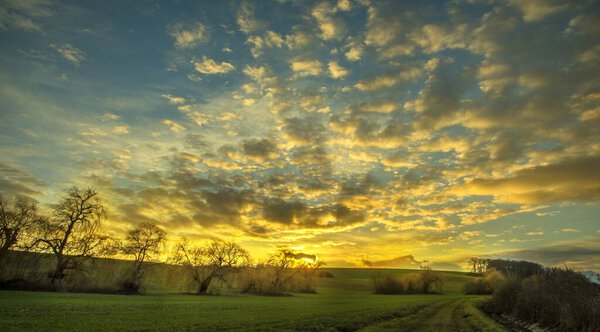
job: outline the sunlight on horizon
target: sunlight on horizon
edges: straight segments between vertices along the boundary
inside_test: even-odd
[[[311,257],[300,258],[308,263],[325,262],[328,267],[384,267],[417,268],[426,263],[439,270],[464,270],[470,256],[528,259],[548,265],[567,265],[575,269],[600,271],[600,29],[598,2],[517,1],[350,1],[196,2],[126,1],[100,5],[93,1],[7,1],[0,3],[0,154],[0,192],[6,199],[21,196],[37,199],[45,210],[57,202],[64,189],[72,185],[96,187],[107,208],[106,230],[119,239],[142,222],[156,222],[168,233],[169,247],[184,239],[201,245],[215,239],[235,241],[252,253],[254,261],[262,261],[281,248],[291,248]]]

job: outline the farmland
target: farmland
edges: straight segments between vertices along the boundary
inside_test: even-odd
[[[496,331],[503,330],[501,326],[488,318],[477,309],[476,304],[487,297],[462,295],[462,286],[472,278],[459,272],[443,272],[446,281],[442,294],[418,295],[373,295],[370,277],[383,270],[371,269],[324,269],[333,274],[335,278],[320,278],[316,294],[294,294],[290,296],[274,297],[238,294],[234,289],[222,291],[222,295],[210,296],[199,296],[183,294],[156,293],[143,295],[121,295],[4,291],[0,292],[0,324],[4,330],[253,330],[337,330],[347,331],[362,330],[368,331],[393,330],[455,330],[468,331],[473,330]],[[385,273],[405,274],[413,271],[407,270],[389,270]]]

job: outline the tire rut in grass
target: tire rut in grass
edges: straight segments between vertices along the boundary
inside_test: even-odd
[[[501,328],[491,327],[483,321],[476,320],[469,311],[473,304],[469,298],[460,299],[432,304],[412,314],[401,317],[388,320],[365,327],[362,331],[408,331],[412,332],[423,331],[501,331],[505,330]]]

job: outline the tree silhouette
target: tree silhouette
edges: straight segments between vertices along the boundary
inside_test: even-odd
[[[216,240],[204,247],[193,247],[185,242],[179,244],[176,249],[172,259],[173,262],[184,266],[190,271],[192,278],[198,285],[198,294],[206,294],[213,279],[217,279],[226,282],[225,276],[227,272],[235,268],[247,265],[249,261],[249,255],[247,251],[234,242],[228,242]]]
[[[296,253],[292,250],[285,248],[281,249],[275,254],[271,256],[267,264],[274,268],[274,273],[272,282],[273,286],[273,289],[276,294],[282,294],[284,291],[284,287],[288,281],[292,279],[295,273],[293,273],[286,275],[286,272],[294,267],[297,262],[295,256],[296,258]]]
[[[105,218],[105,210],[96,190],[91,188],[83,189],[74,186],[67,189],[58,204],[53,206],[53,215],[49,218],[42,219],[37,225],[37,238],[33,245],[40,250],[53,253],[56,259],[56,267],[50,275],[52,284],[62,290],[66,270],[77,269],[85,259],[109,253],[107,245],[108,236],[100,234],[101,221]]]
[[[127,280],[124,286],[124,290],[134,292],[138,292],[140,288],[142,278],[146,267],[145,262],[152,260],[157,259],[160,254],[163,245],[166,240],[166,232],[157,226],[155,223],[145,222],[128,232],[125,242],[120,250],[125,254],[134,256],[133,269],[129,280]]]
[[[15,248],[22,239],[24,234],[30,232],[34,227],[36,222],[39,222],[40,217],[37,213],[37,208],[34,201],[18,198],[11,207],[3,198],[0,194],[0,270],[3,266],[3,259],[11,249]]]

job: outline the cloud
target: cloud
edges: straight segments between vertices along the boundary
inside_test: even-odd
[[[349,70],[348,70],[340,65],[335,61],[329,61],[328,66],[329,72],[331,77],[335,79],[346,77],[349,73]]]
[[[346,205],[339,204],[315,207],[311,207],[301,202],[293,201],[287,201],[275,198],[266,200],[263,204],[263,217],[270,222],[296,227],[317,228],[329,228],[342,227],[360,223],[365,219],[364,214],[360,211],[351,210]]]
[[[272,47],[281,47],[285,43],[282,37],[279,33],[270,30],[265,33],[265,35],[264,39],[267,46]]]
[[[265,43],[263,39],[259,36],[249,36],[247,39],[246,43],[251,45],[251,53],[254,58],[257,58],[263,54],[262,50],[264,46]]]
[[[41,194],[41,189],[45,186],[45,182],[23,169],[20,169],[16,166],[2,162],[0,162],[0,192],[4,197],[6,199],[11,199],[14,197],[28,197],[32,198]]]
[[[225,62],[218,63],[208,57],[204,56],[200,62],[195,62],[194,65],[196,70],[201,73],[206,74],[214,75],[215,74],[222,74],[227,73],[234,70],[236,68],[231,63]]]
[[[69,44],[58,45],[56,44],[50,44],[49,47],[53,48],[66,60],[76,66],[79,66],[81,62],[86,59],[86,54],[81,50]]]
[[[362,91],[370,91],[382,89],[392,87],[400,83],[413,80],[422,75],[423,71],[419,68],[412,67],[401,71],[395,74],[387,74],[374,77],[369,79],[358,81],[354,86],[357,90]]]
[[[514,175],[503,178],[491,179],[480,178],[474,179],[450,189],[451,193],[462,196],[475,195],[488,195],[495,196],[499,201],[528,204],[534,204],[553,203],[567,201],[573,201],[596,202],[600,200],[600,174],[595,170],[600,169],[600,157],[595,156],[561,160],[554,164],[525,168],[514,173]]]
[[[104,113],[100,118],[101,121],[105,122],[112,121],[116,121],[120,119],[120,116],[116,114],[110,113]]]
[[[363,117],[359,116],[354,116],[346,119],[334,116],[330,119],[329,126],[335,132],[350,136],[351,140],[345,144],[352,146],[354,145],[367,147],[388,148],[399,148],[407,143],[411,130],[411,126],[398,121],[391,121],[383,125],[370,121]]]
[[[168,126],[169,126],[170,130],[176,133],[182,132],[186,130],[187,129],[183,126],[171,120],[166,119],[162,121],[162,123]]]
[[[242,101],[242,105],[246,106],[247,107],[254,105],[254,104],[256,101],[255,99],[249,98],[244,98]]]
[[[326,2],[322,2],[314,7],[311,13],[317,22],[318,25],[321,32],[320,37],[324,40],[328,40],[341,39],[345,32],[345,28],[342,22],[332,17],[333,14],[337,11],[337,7],[332,7]]]
[[[241,31],[247,34],[254,32],[262,27],[262,23],[256,20],[254,16],[254,8],[249,2],[243,2],[237,12],[236,21]]]
[[[28,32],[44,33],[42,23],[45,18],[53,16],[55,14],[53,8],[54,3],[49,0],[35,0],[21,1],[9,0],[3,2],[0,8],[0,31],[7,29],[12,28]]]
[[[597,241],[587,242],[583,240],[578,243],[577,242],[564,244],[553,245],[529,249],[525,249],[495,253],[488,256],[533,261],[548,266],[557,266],[562,267],[566,266],[572,269],[578,270],[582,269],[600,271],[600,247]]]
[[[190,48],[198,45],[199,43],[206,42],[208,39],[207,31],[205,27],[202,23],[197,23],[187,26],[181,23],[177,23],[169,28],[169,34],[175,39],[175,43],[176,47],[181,48]]]
[[[264,88],[272,85],[276,83],[276,78],[271,72],[269,68],[265,66],[247,66],[243,68],[243,73],[253,80],[259,84]]]
[[[283,137],[292,144],[299,145],[312,145],[322,141],[325,132],[325,128],[317,118],[312,117],[301,118],[297,117],[289,118],[284,120],[283,133]]]
[[[526,22],[534,22],[542,20],[547,16],[558,12],[564,10],[568,8],[568,4],[558,0],[510,0],[509,2],[513,5],[520,9],[523,13],[523,17]]]
[[[295,28],[293,34],[286,35],[285,39],[285,43],[286,45],[289,49],[294,50],[299,49],[306,46],[311,42],[311,38],[309,34],[306,32],[302,31],[298,31]]]
[[[129,132],[129,127],[127,126],[115,126],[113,129],[113,133],[116,134],[121,135],[130,133]]]
[[[382,101],[380,102],[373,102],[369,103],[365,102],[358,104],[350,106],[353,111],[358,111],[374,113],[389,113],[394,111],[398,109],[399,105],[397,103],[388,101]]]
[[[371,267],[376,267],[399,268],[405,268],[414,269],[419,268],[422,262],[415,259],[413,255],[407,255],[403,256],[399,256],[395,258],[384,260],[370,261],[372,260],[363,260],[362,262],[364,266]]]
[[[301,77],[310,76],[316,76],[322,74],[322,65],[320,61],[316,60],[294,60],[290,62],[290,67],[292,71]]]
[[[369,6],[367,20],[367,30],[365,40],[366,45],[383,46],[397,38],[397,36],[402,34],[404,30],[402,25],[403,19],[399,14],[401,11],[394,9],[388,9],[384,8],[382,9]]]
[[[182,104],[186,102],[185,98],[171,95],[169,94],[164,94],[160,96],[164,98],[171,104],[175,105]]]
[[[363,47],[359,45],[354,45],[356,46],[351,46],[344,54],[348,60],[353,62],[361,59],[363,52]]]
[[[242,151],[245,156],[249,159],[253,161],[258,163],[262,163],[277,157],[279,153],[276,144],[272,140],[264,138],[266,139],[253,139],[245,140],[242,144]]]

